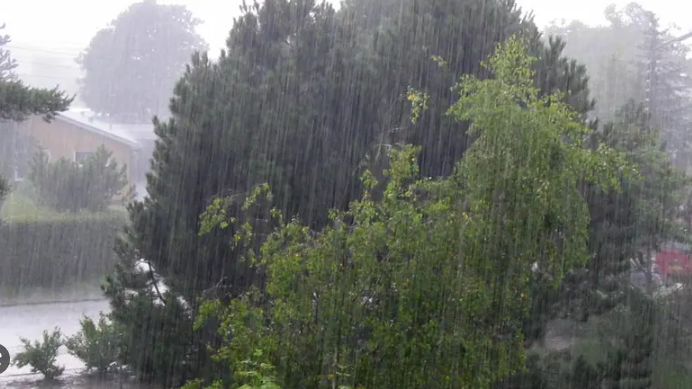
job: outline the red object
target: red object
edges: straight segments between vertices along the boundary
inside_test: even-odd
[[[663,249],[658,253],[656,254],[655,261],[656,266],[661,273],[665,276],[674,275],[692,274],[692,259],[688,253],[673,249]]]

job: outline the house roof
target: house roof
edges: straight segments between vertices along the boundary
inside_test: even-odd
[[[60,112],[56,117],[56,120],[60,120],[106,137],[113,140],[123,143],[131,147],[139,149],[145,143],[156,139],[153,124],[138,125],[120,124],[110,123],[97,117],[92,111],[84,109],[72,109],[64,112]]]

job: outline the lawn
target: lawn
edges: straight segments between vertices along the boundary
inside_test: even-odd
[[[116,206],[112,207],[107,211],[99,213],[84,212],[76,213],[61,213],[51,209],[37,205],[31,198],[16,191],[13,191],[7,195],[0,209],[0,220],[7,222],[14,222],[39,220],[43,221],[60,220],[79,218],[85,217],[90,218],[109,217],[116,213],[121,214],[125,217],[125,209],[121,206]]]

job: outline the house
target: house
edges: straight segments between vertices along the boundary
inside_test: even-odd
[[[112,152],[112,156],[119,165],[127,164],[128,181],[135,186],[139,198],[145,194],[144,189],[145,175],[149,168],[149,161],[152,155],[156,137],[152,124],[141,125],[117,124],[97,116],[89,110],[81,109],[75,109],[59,113],[52,121],[47,122],[40,116],[32,117],[20,125],[19,130],[21,134],[32,137],[46,153],[50,160],[65,158],[78,162],[83,159],[87,158],[101,146]],[[18,161],[14,179],[20,182],[28,172],[29,161]]]
[[[677,277],[692,274],[692,258],[690,258],[690,249],[689,245],[673,242],[668,242],[662,246],[659,252],[655,254],[654,262],[656,266],[665,278],[672,277]]]

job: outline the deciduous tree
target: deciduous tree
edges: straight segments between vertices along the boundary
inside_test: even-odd
[[[132,5],[93,37],[86,51],[79,56],[77,60],[85,74],[81,82],[81,99],[95,112],[115,116],[118,121],[149,123],[153,115],[168,116],[168,105],[175,83],[182,74],[193,53],[207,48],[206,43],[194,30],[200,23],[185,6],[160,4],[153,0],[144,0]]]

